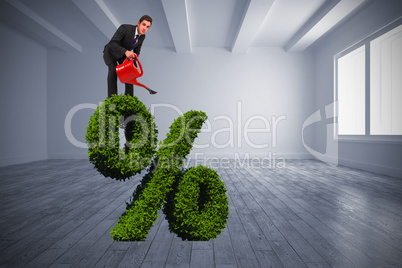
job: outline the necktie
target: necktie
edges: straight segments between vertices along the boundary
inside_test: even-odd
[[[138,39],[139,35],[136,35],[132,46],[133,48],[136,43]]]

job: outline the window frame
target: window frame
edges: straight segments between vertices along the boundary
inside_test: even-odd
[[[350,135],[338,134],[338,129],[337,118],[334,118],[334,139],[347,142],[362,142],[379,143],[402,144],[402,135],[374,135],[370,134],[370,84],[370,53],[371,55],[370,46],[370,42],[378,37],[399,26],[402,25],[402,16],[377,30],[363,39],[346,48],[334,55],[334,101],[337,105],[334,105],[334,114],[338,115],[338,83],[338,59],[344,56],[358,48],[364,45],[365,53],[365,135]]]

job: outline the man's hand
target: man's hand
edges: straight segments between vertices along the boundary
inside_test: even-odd
[[[125,53],[126,57],[130,59],[134,58],[136,55],[134,52],[127,50]]]

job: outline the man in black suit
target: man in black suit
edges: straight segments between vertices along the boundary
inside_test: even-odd
[[[145,38],[145,34],[152,24],[152,17],[145,15],[141,17],[136,26],[127,24],[124,24],[119,27],[108,44],[104,47],[103,56],[105,63],[108,67],[108,75],[107,79],[108,89],[108,97],[110,97],[114,94],[117,94],[117,79],[116,66],[122,63],[127,58],[133,58],[135,53],[138,57],[139,56],[142,44]],[[133,84],[125,84],[125,94],[133,96]]]

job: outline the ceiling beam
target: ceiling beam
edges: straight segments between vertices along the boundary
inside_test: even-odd
[[[162,0],[162,3],[167,20],[176,51],[178,53],[192,53],[189,24],[187,8],[187,0]]]
[[[285,51],[289,52],[296,51],[301,51],[306,49],[321,37],[325,35],[329,31],[337,24],[360,6],[365,2],[369,0],[328,0],[323,7],[316,12],[312,17],[290,40],[285,47]]]
[[[51,42],[54,45],[59,48],[66,51],[74,50],[80,52],[84,51],[83,50],[82,46],[75,41],[42,17],[20,1],[18,0],[7,0],[5,1],[16,9],[21,13],[37,24],[43,29],[44,29],[51,34],[51,37],[47,39],[52,39]]]
[[[260,26],[264,24],[263,23],[271,7],[275,0],[250,0],[247,7],[244,12],[242,19],[232,46],[232,53],[245,53],[251,45],[260,30]]]
[[[116,30],[120,25],[120,24],[116,18],[112,13],[103,0],[71,0],[91,21],[109,40],[112,37]]]

